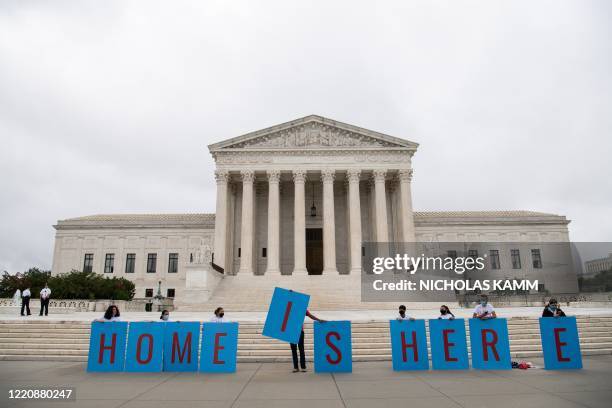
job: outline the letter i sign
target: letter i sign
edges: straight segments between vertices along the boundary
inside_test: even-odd
[[[263,335],[291,343],[298,343],[300,336],[310,297],[308,295],[277,287],[274,291],[265,323],[263,331]]]

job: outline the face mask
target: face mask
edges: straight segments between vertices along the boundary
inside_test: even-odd
[[[162,320],[167,321],[169,319],[169,315],[163,315],[162,318]]]
[[[480,303],[483,307],[487,305],[487,301],[481,301]]]
[[[222,313],[219,313],[219,317],[222,318],[224,315],[223,311]]]
[[[556,305],[552,304],[554,305],[549,305],[549,307],[552,311],[556,311],[557,307],[557,305]]]
[[[446,309],[441,309],[440,312],[442,315],[448,314],[447,313]]]
[[[402,316],[406,315],[405,314],[405,311],[401,310],[400,312],[399,310],[399,314]]]

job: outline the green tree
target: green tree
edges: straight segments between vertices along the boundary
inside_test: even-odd
[[[17,289],[24,290],[28,286],[35,297],[47,282],[52,291],[52,297],[58,299],[102,299],[131,300],[136,292],[134,283],[124,278],[107,277],[91,272],[83,272],[74,270],[68,273],[51,276],[51,271],[42,271],[37,268],[31,268],[26,272],[13,275],[4,272],[0,281],[0,297],[12,297]]]

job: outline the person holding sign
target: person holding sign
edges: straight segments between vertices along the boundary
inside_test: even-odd
[[[476,307],[473,313],[473,318],[484,320],[496,318],[496,313],[492,305],[488,301],[488,295],[481,295],[479,304]]]
[[[110,305],[107,309],[103,317],[104,318],[95,319],[96,322],[110,322],[121,321],[120,317],[120,313],[118,307],[115,305]]]
[[[293,373],[300,371],[298,367],[298,347],[299,349],[299,366],[302,372],[307,372],[306,365],[304,342],[304,329],[303,324],[298,344],[290,343],[292,354],[292,359],[294,368]],[[325,320],[320,319],[309,312],[309,310],[306,310],[306,316],[315,321],[321,322],[325,322]]]
[[[437,319],[448,320],[446,319],[451,320],[455,319],[455,317],[453,313],[452,313],[447,305],[442,305],[440,308],[440,315]]]
[[[545,307],[542,314],[542,317],[566,317],[566,315],[558,306],[556,299],[552,298],[551,298],[548,303]]]
[[[164,309],[161,313],[161,314],[159,322],[166,322],[170,321],[169,312],[168,310]]]
[[[400,305],[399,308],[399,315],[395,318],[400,321],[403,320],[407,320],[414,321],[415,319],[406,315],[406,306],[404,305]]]
[[[225,323],[226,321],[224,317],[224,309],[221,307],[217,307],[214,311],[214,315],[211,319],[211,322],[218,323]]]

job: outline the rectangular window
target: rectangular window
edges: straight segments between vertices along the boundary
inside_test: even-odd
[[[114,271],[114,253],[107,253],[105,256],[104,273],[113,273]]]
[[[149,273],[155,273],[156,271],[157,254],[155,253],[149,253],[147,259],[147,268],[146,272]]]
[[[173,288],[168,288],[167,291],[167,297],[170,298],[174,298],[175,296],[175,289]]]
[[[532,249],[531,252],[532,258],[533,268],[537,269],[541,269],[542,267],[542,261],[541,256],[540,249]]]
[[[499,251],[497,250],[490,250],[489,252],[490,258],[490,265],[492,270],[496,270],[500,269],[501,265],[500,264]]]
[[[127,253],[126,258],[125,273],[134,273],[135,267],[135,256],[137,256],[133,253]]]
[[[91,273],[93,269],[93,257],[94,255],[90,253],[86,253],[88,254],[85,254],[84,259],[83,272],[86,272]]]
[[[178,253],[170,253],[169,256],[168,269],[168,273],[177,273],[178,271]]]
[[[478,259],[478,250],[473,249],[469,249],[471,250],[468,250],[468,257],[475,260],[477,257]]]
[[[263,247],[265,248],[262,248],[262,257],[265,258],[267,257],[267,248]]]
[[[455,259],[457,258],[457,251],[455,250],[449,250],[447,253],[447,257]]]
[[[239,246],[238,251],[238,258],[242,257],[241,256],[241,249]]]
[[[515,269],[521,269],[520,251],[517,249],[511,249],[511,254],[512,268]]]
[[[149,288],[145,289],[145,297],[149,298],[152,297],[153,297],[153,290],[152,288]]]

